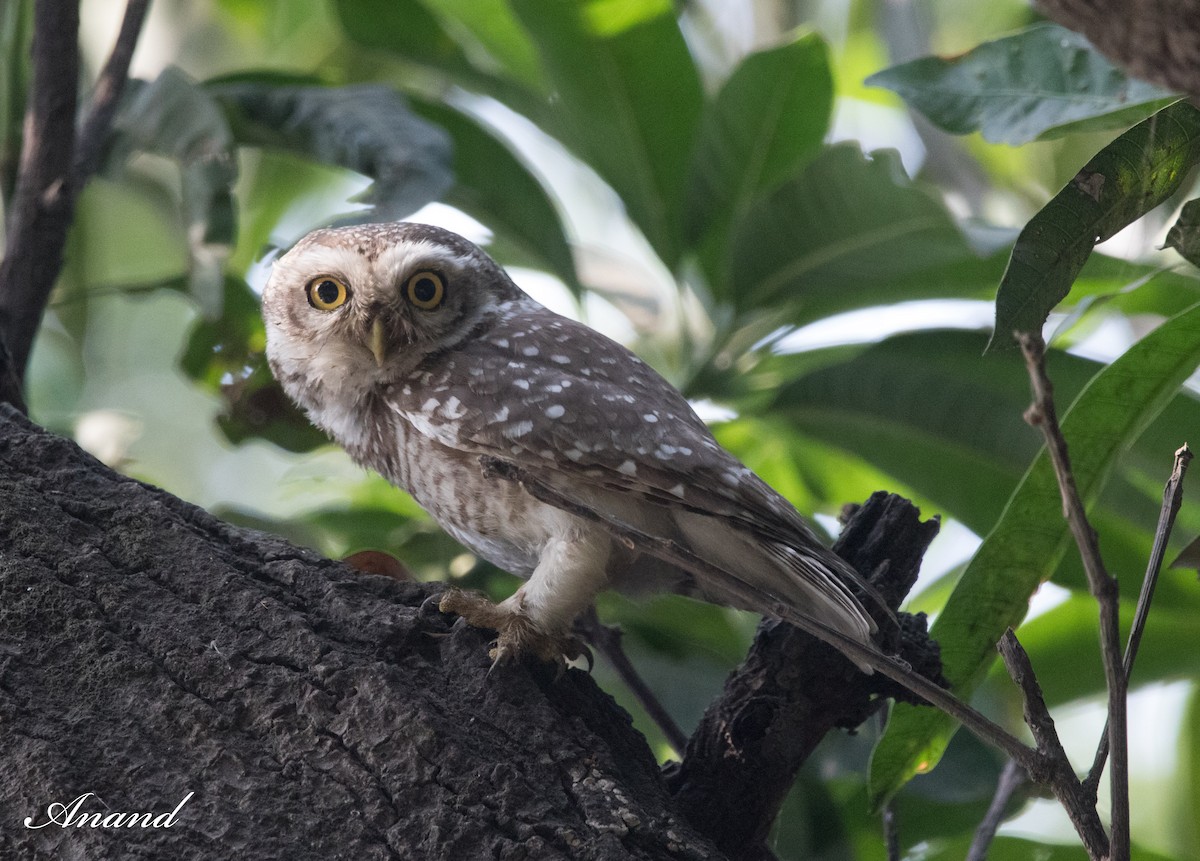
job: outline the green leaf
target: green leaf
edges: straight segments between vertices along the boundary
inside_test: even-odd
[[[673,267],[681,254],[684,187],[702,103],[699,77],[668,0],[511,0],[514,9],[537,45],[554,96],[542,118],[547,128],[587,162],[621,196],[631,218],[667,265]]]
[[[980,295],[992,274],[999,271],[999,260],[980,257],[972,250],[941,202],[911,184],[895,152],[887,149],[864,156],[855,143],[832,146],[811,162],[804,171],[755,204],[735,227],[729,279],[712,285],[715,297],[741,310],[786,307],[789,321],[796,324],[851,309],[918,298]]]
[[[453,179],[450,171],[451,143],[445,132],[413,113],[402,96],[385,86],[361,85],[338,88],[277,86],[254,83],[211,84],[210,91],[227,111],[239,142],[288,150],[320,162],[353,170],[375,180],[364,199],[374,207],[364,218],[381,221],[401,219],[434,200],[451,186]]]
[[[124,165],[133,150],[158,154],[179,162],[181,174],[181,210],[192,260],[189,277],[190,291],[206,317],[212,319],[220,315],[224,276],[222,270],[236,234],[236,214],[232,189],[238,175],[233,136],[220,107],[202,87],[175,67],[167,67],[153,83],[131,86],[114,121],[114,141],[108,165]]]
[[[1012,332],[1040,332],[1051,310],[1065,297],[1095,244],[1106,239],[1162,202],[1174,192],[1200,157],[1200,110],[1181,102],[1165,109],[1126,132],[1098,153],[1021,231],[998,291],[995,333],[989,349],[1013,346]]]
[[[536,92],[544,88],[543,72],[536,49],[506,0],[424,0],[424,5],[441,19],[445,32],[457,41],[474,67],[503,74]]]
[[[1174,248],[1178,253],[1195,266],[1200,266],[1200,199],[1195,199],[1188,202],[1183,206],[1179,216],[1168,232],[1164,246]]]
[[[461,47],[443,27],[434,14],[420,0],[337,0],[334,4],[337,15],[349,38],[361,45],[396,54],[409,63],[421,64],[469,78],[474,75],[474,68]]]
[[[1020,641],[1033,658],[1039,681],[1047,702],[1051,707],[1090,696],[1102,695],[1107,687],[1097,645],[1098,611],[1095,599],[1082,592],[1025,624],[1021,630]],[[1184,677],[1195,677],[1200,671],[1200,653],[1193,647],[1200,635],[1199,598],[1191,576],[1177,574],[1164,573],[1160,585],[1162,592],[1156,594],[1131,681],[1134,688]],[[987,691],[1003,691],[1005,696],[1020,697],[1003,668],[997,664],[990,670]],[[1125,601],[1122,614],[1122,643],[1127,635],[1135,604]]]
[[[853,453],[909,486],[981,535],[995,524],[1016,484],[1040,447],[1039,437],[1023,422],[1022,415],[1030,400],[1028,378],[1023,367],[982,357],[986,335],[963,331],[930,331],[897,336],[871,346],[846,361],[823,367],[771,388],[774,395],[767,408],[799,432]],[[1050,356],[1058,395],[1066,400],[1079,392],[1102,365],[1056,351]]]
[[[892,67],[868,77],[865,83],[894,91],[937,126],[955,135],[980,131],[988,141],[1017,145],[1063,133],[1067,127],[1087,121],[1089,130],[1126,128],[1179,97],[1124,73],[1093,48],[1083,36],[1054,24],[1040,24],[1004,38],[982,44],[954,58],[926,57]]]
[[[531,265],[552,272],[578,293],[579,288],[572,254],[558,213],[546,190],[519,156],[476,120],[453,109],[432,103],[418,102],[415,109],[450,134],[454,142],[453,170],[456,183],[443,198],[445,202],[462,210],[493,230],[497,240],[490,250],[508,264]]]
[[[705,109],[693,158],[686,216],[688,240],[693,243],[711,235],[720,245],[719,252],[725,254],[729,224],[737,221],[757,195],[794,174],[819,151],[829,125],[833,87],[826,44],[818,35],[807,35],[773,49],[751,54],[735,69],[714,100]]]
[[[941,646],[945,674],[959,698],[969,697],[995,659],[994,645],[1006,628],[1019,625],[1027,610],[1030,596],[1054,571],[1071,541],[1053,471],[1045,451],[1041,452],[1014,493],[1001,518],[973,558],[930,632]],[[1062,420],[1076,483],[1085,504],[1096,500],[1117,458],[1165,406],[1200,362],[1200,308],[1199,304],[1173,318],[1142,339],[1089,383]],[[958,725],[942,713],[900,704],[894,708],[886,731],[872,757],[869,792],[876,803],[888,797],[914,775],[933,767]]]

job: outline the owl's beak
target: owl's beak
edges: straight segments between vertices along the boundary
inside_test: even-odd
[[[371,325],[369,341],[369,347],[376,360],[377,366],[382,367],[386,356],[385,333],[384,323],[381,316],[376,316]]]

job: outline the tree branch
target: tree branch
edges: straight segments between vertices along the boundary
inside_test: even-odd
[[[61,267],[62,252],[73,212],[74,196],[70,180],[75,134],[76,90],[78,82],[78,57],[77,40],[79,17],[77,0],[40,0],[34,7],[32,92],[25,116],[19,171],[7,227],[5,256],[0,264],[0,335],[6,367],[0,377],[0,401],[23,406],[20,385],[45,305]]]
[[[1063,806],[1093,861],[1102,861],[1109,857],[1110,843],[1095,807],[1086,796],[1083,786],[1078,779],[1062,746],[1027,654],[1010,628],[1001,639],[998,648],[1011,677],[1023,693],[1025,719],[1034,737],[1039,752],[1046,764],[1050,779],[1045,781]]]
[[[1108,734],[1112,757],[1110,783],[1112,799],[1111,820],[1112,861],[1128,861],[1130,851],[1127,728],[1127,687],[1121,651],[1119,627],[1119,594],[1116,580],[1108,575],[1101,558],[1096,534],[1089,522],[1070,467],[1067,444],[1058,421],[1052,386],[1045,367],[1045,343],[1038,333],[1015,333],[1025,357],[1033,391],[1034,402],[1026,413],[1026,420],[1042,431],[1058,483],[1065,517],[1079,549],[1090,590],[1099,605],[1101,654],[1108,690]]]
[[[22,382],[42,316],[62,266],[62,256],[79,192],[96,168],[128,73],[128,68],[150,0],[129,0],[116,44],[96,84],[92,106],[77,142],[75,125],[78,76],[78,0],[40,0],[34,6],[33,64],[32,93],[25,119],[21,160],[7,231],[8,242],[0,269],[0,403],[10,403],[24,411]]]
[[[1183,481],[1188,465],[1194,456],[1186,444],[1175,452],[1172,473],[1164,488],[1163,502],[1145,575],[1135,611],[1134,618],[1124,654],[1123,667],[1127,687],[1132,673],[1133,666],[1148,617],[1148,613],[1164,558],[1167,544],[1182,501]],[[1083,783],[1093,801],[1097,798],[1099,784],[1109,750],[1108,723],[1100,740],[1093,764]]]
[[[94,86],[88,115],[80,130],[72,171],[72,185],[77,190],[81,189],[99,167],[105,144],[127,80],[129,68],[150,4],[150,0],[128,0],[121,26],[114,46]]]

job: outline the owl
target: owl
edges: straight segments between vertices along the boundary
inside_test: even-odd
[[[847,564],[821,544],[790,503],[719,445],[679,391],[627,349],[586,326],[551,312],[519,289],[501,267],[475,244],[452,232],[419,223],[390,223],[315,230],[275,262],[262,297],[270,368],[288,395],[356,461],[409,493],[447,532],[476,554],[526,580],[512,596],[498,604],[454,590],[441,597],[440,609],[498,633],[492,655],[497,662],[525,655],[552,662],[572,653],[571,622],[606,587],[630,593],[669,591],[797,622],[832,641],[869,644],[876,626],[850,587],[858,578]]]

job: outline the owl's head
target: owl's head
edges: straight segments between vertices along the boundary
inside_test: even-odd
[[[503,302],[524,296],[497,264],[477,246],[454,233],[428,225],[402,222],[317,230],[309,234],[275,263],[263,295],[268,357],[278,379],[301,374],[311,382],[325,380],[340,386],[345,379],[364,383],[393,379],[415,368],[428,353],[452,348]]]

